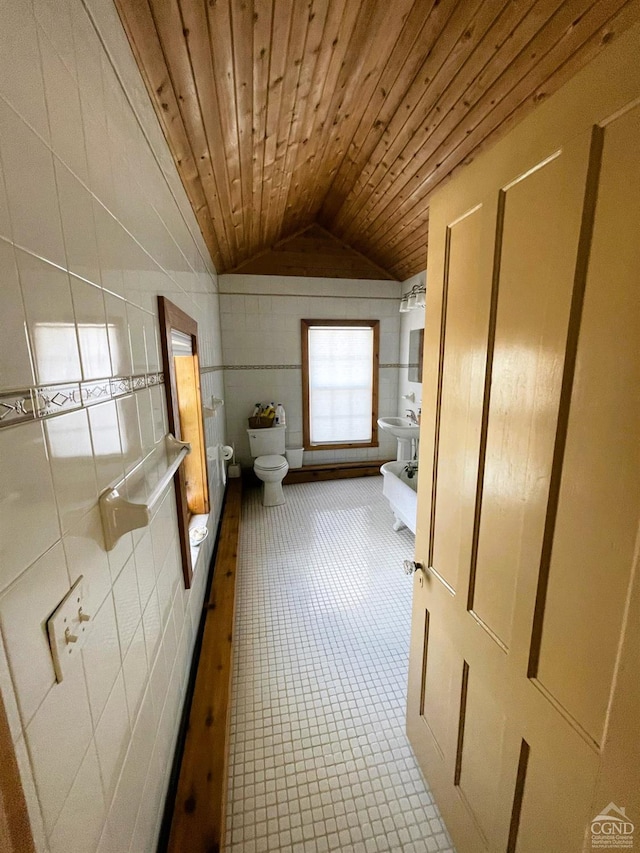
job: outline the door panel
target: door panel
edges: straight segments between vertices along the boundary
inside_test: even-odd
[[[496,832],[496,819],[502,811],[500,800],[500,778],[503,761],[503,749],[506,730],[506,717],[503,706],[482,673],[474,667],[469,667],[464,705],[463,724],[460,729],[461,737],[460,749],[459,788],[474,816],[485,839],[492,838]]]
[[[590,802],[599,762],[597,754],[575,733],[567,729],[563,737],[546,741],[541,738],[531,750],[528,761],[524,792],[517,837],[516,853],[568,853],[581,850],[585,833],[585,827],[595,815],[590,813]]]
[[[624,606],[625,634],[621,635],[607,710],[599,783],[591,808],[594,815],[612,800],[626,808],[636,825],[636,847],[640,823],[640,669],[640,525],[636,525],[635,545],[629,548],[634,522],[640,514],[640,470],[638,433],[640,398],[640,301],[638,290],[640,263],[640,241],[637,236],[640,214],[640,105],[605,126],[603,159],[585,304],[585,326],[600,345],[601,362],[597,356],[589,361],[589,372],[601,378],[598,394],[604,394],[603,402],[591,416],[603,432],[609,449],[605,459],[598,453],[593,469],[599,475],[611,465],[611,477],[603,480],[610,501],[602,500],[606,511],[597,519],[599,527],[607,529],[607,540],[597,553],[603,555],[607,585],[614,582],[619,573],[631,576],[630,590]],[[596,624],[605,644],[610,643],[610,631],[604,619],[615,620],[617,614],[600,610]],[[578,355],[578,379],[586,378],[586,363]],[[588,569],[603,582],[595,564]],[[593,530],[588,529],[589,541],[594,542]],[[609,674],[606,670],[602,677],[606,682]],[[592,488],[587,496],[594,500]]]
[[[640,102],[640,27],[609,66],[603,63],[543,110],[541,121],[520,127],[436,196],[431,205],[416,557],[424,566],[415,578],[407,718],[408,735],[460,853],[585,853],[591,849],[589,821],[613,799],[640,828],[639,632],[632,615],[640,613],[640,582],[633,585],[640,558],[640,293]],[[628,102],[630,79],[635,80],[635,101]]]
[[[480,205],[449,226],[446,237],[446,268],[445,297],[442,337],[444,349],[437,470],[437,490],[435,494],[435,515],[432,565],[441,569],[442,577],[454,591],[458,587],[460,567],[467,569],[470,563],[482,416],[483,392],[490,307],[491,280],[477,260],[482,251],[483,242],[490,249],[491,234],[486,232],[487,209]]]
[[[640,506],[640,292],[637,285],[640,266],[640,110],[639,106],[605,128],[602,162],[590,265],[584,307],[554,540],[543,619],[539,667],[532,674],[599,745],[602,741],[626,599],[632,571],[635,545],[635,526]],[[616,231],[612,236],[610,223],[616,221]]]
[[[424,633],[425,637],[423,661],[424,671],[421,695],[421,715],[429,729],[435,745],[442,757],[450,749],[457,733],[456,720],[452,720],[450,712],[451,704],[455,699],[455,694],[459,689],[459,677],[461,669],[458,656],[448,634],[437,618],[432,618],[428,611],[425,611]]]
[[[475,580],[471,593],[471,608],[506,649],[511,646],[511,628],[517,579],[521,573],[535,571],[539,562],[553,455],[565,347],[581,219],[588,152],[582,139],[578,145],[569,146],[510,183],[500,194],[503,211],[496,239],[501,247],[497,286],[497,310],[486,445]]]

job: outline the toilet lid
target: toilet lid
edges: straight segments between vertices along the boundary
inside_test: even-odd
[[[284,467],[287,463],[285,458],[280,455],[265,455],[256,458],[254,465],[264,470],[275,470]]]

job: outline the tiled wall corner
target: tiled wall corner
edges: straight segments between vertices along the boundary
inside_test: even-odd
[[[149,528],[125,535],[112,552],[105,549],[97,503],[99,493],[131,471],[165,436],[167,429],[165,389],[160,380],[157,296],[161,292],[198,321],[203,401],[224,397],[217,278],[112,2],[100,0],[6,0],[0,32],[0,303],[3,321],[0,354],[0,687],[7,710],[38,853],[137,853],[154,850],[215,534],[199,547],[192,590],[183,590],[173,492],[168,489]],[[80,574],[86,579],[86,609],[92,617],[88,641],[61,684],[56,683],[45,631],[47,618]],[[211,532],[215,533],[224,495],[216,448],[226,442],[224,404],[205,423],[210,462]]]

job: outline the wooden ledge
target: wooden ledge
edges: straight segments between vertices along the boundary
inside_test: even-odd
[[[284,485],[298,483],[379,475],[381,465],[390,460],[383,459],[381,460],[372,460],[306,465],[300,468],[289,470],[283,481]]]
[[[283,481],[284,485],[317,481],[340,479],[379,475],[381,465],[394,460],[383,459],[379,460],[368,460],[304,465],[303,467],[289,470]],[[252,468],[242,468],[242,479],[247,487],[259,486],[261,485]]]
[[[236,573],[242,488],[240,479],[231,479],[228,483],[210,593],[204,604],[204,629],[179,777],[167,850],[171,853],[220,853],[224,836],[224,811],[227,776],[229,716]]]

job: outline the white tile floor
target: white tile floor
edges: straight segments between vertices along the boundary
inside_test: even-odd
[[[241,531],[237,604],[227,819],[226,853],[319,853],[341,851],[353,853],[455,851],[406,739],[404,721],[412,582],[402,572],[402,559],[413,556],[413,536],[409,531],[393,532],[393,516],[382,494],[381,477],[285,486],[286,506],[263,509],[258,489],[246,494]]]

